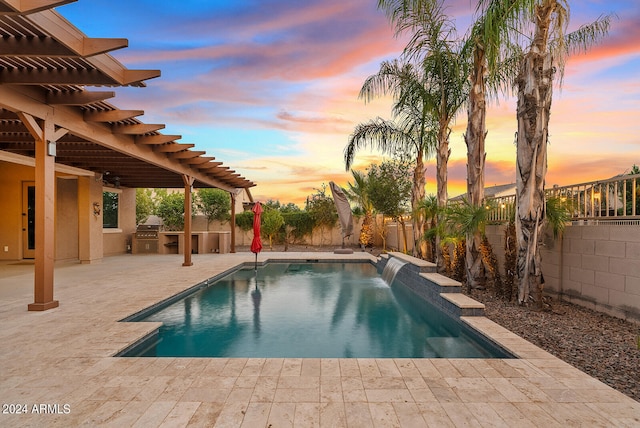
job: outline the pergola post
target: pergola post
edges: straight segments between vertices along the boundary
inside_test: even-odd
[[[236,201],[236,192],[230,192],[231,202],[231,208],[230,231],[231,234],[230,239],[230,253],[236,253],[235,242],[235,233],[236,213],[235,209]]]
[[[59,302],[53,299],[54,282],[55,220],[55,167],[56,141],[68,132],[64,128],[56,131],[54,121],[46,117],[41,126],[34,117],[25,113],[18,113],[19,117],[34,138],[35,142],[35,258],[34,281],[34,302],[28,305],[28,311],[45,311],[59,306]]]
[[[192,266],[193,264],[191,259],[192,247],[192,223],[191,219],[192,215],[192,187],[194,182],[194,178],[187,175],[183,175],[185,197],[184,200],[184,259],[183,266]]]

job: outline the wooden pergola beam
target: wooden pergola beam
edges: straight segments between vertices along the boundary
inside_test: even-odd
[[[79,106],[91,104],[115,97],[115,91],[78,91],[76,92],[65,92],[51,93],[47,94],[46,103],[53,105],[62,105]]]
[[[90,122],[116,122],[124,120],[143,115],[145,111],[141,110],[119,110],[104,111],[90,112],[88,111],[84,113],[84,120]]]
[[[128,47],[128,40],[124,38],[92,38],[86,37],[82,39],[82,43],[75,47],[82,47],[78,51],[72,46],[67,46],[50,37],[43,38],[31,36],[27,36],[17,37],[12,36],[4,37],[0,46],[0,55],[4,55],[27,58],[30,57],[88,57]]]
[[[151,133],[165,128],[165,124],[152,124],[141,123],[137,124],[117,125],[112,126],[112,131],[117,134],[137,135]]]
[[[14,11],[21,14],[28,14],[37,12],[49,9],[60,6],[77,1],[78,0],[3,0],[3,3],[10,7]]]

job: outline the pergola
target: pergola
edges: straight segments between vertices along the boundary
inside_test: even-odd
[[[53,9],[76,0],[0,0],[0,144],[0,160],[34,166],[36,195],[35,302],[29,306],[29,310],[44,310],[59,306],[53,298],[55,172],[68,170],[77,175],[88,175],[118,177],[118,185],[131,188],[185,188],[185,236],[191,235],[191,189],[196,188],[219,188],[231,193],[233,208],[238,190],[247,189],[256,185],[201,151],[193,150],[194,144],[177,143],[181,136],[160,134],[163,124],[145,124],[137,118],[145,113],[141,110],[121,110],[106,101],[116,95],[110,88],[126,86],[145,87],[145,80],[161,76],[159,70],[129,70],[107,52],[128,46],[127,39],[89,38]],[[191,239],[185,239],[184,266],[191,266]],[[231,246],[233,251],[236,242],[232,227]],[[232,207],[232,225],[235,213]],[[90,91],[86,87],[98,87]]]

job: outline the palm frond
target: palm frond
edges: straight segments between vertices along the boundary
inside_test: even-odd
[[[407,133],[393,122],[378,117],[368,122],[357,125],[353,133],[350,135],[349,140],[344,152],[344,158],[347,171],[353,163],[355,157],[355,153],[360,149],[367,147],[376,149],[388,155],[393,156],[399,153],[415,152],[416,142],[413,135]]]

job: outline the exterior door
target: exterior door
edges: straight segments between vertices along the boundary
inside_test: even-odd
[[[35,259],[35,182],[23,182],[22,221],[22,227],[23,259]]]

